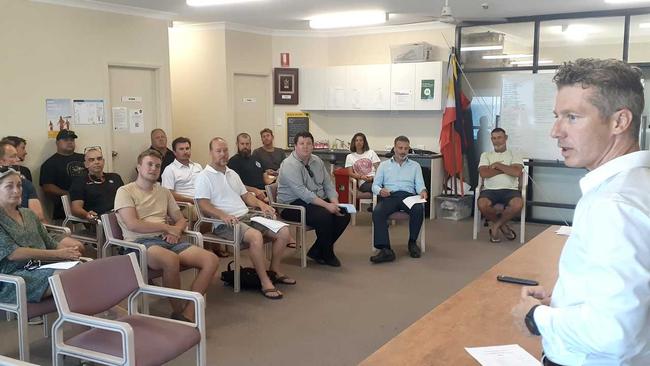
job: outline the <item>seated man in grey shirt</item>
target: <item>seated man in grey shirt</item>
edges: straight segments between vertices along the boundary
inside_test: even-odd
[[[256,149],[252,152],[252,157],[261,163],[263,169],[266,174],[275,178],[278,174],[278,171],[282,162],[286,157],[284,150],[279,148],[275,148],[273,144],[274,137],[273,135],[273,131],[266,127],[265,129],[261,130],[260,134],[263,146]]]
[[[332,182],[328,171],[319,157],[312,155],[313,147],[313,136],[308,132],[299,132],[294,139],[295,150],[282,163],[279,171],[278,188],[278,202],[283,203],[303,206],[306,210],[306,224],[315,229],[317,238],[307,255],[319,264],[325,264],[336,267],[340,266],[340,262],[334,253],[333,246],[336,241],[345,230],[350,220],[350,215],[339,208],[338,195]],[[282,217],[288,220],[299,221],[299,213],[295,210],[283,210]]]

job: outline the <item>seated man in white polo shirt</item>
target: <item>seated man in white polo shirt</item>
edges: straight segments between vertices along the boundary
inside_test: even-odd
[[[256,198],[254,194],[249,193],[236,172],[227,167],[229,157],[227,144],[224,139],[217,137],[210,141],[210,149],[211,161],[199,175],[196,180],[195,197],[198,201],[199,208],[204,215],[220,220],[220,224],[214,224],[213,232],[216,236],[232,241],[234,237],[234,228],[239,227],[241,240],[249,244],[250,257],[261,282],[263,295],[270,299],[281,299],[284,294],[275,288],[273,282],[288,285],[295,285],[296,281],[283,274],[280,268],[281,260],[287,244],[291,239],[288,226],[283,227],[276,233],[256,222],[250,221],[255,215],[249,212],[248,206],[259,208],[267,217],[275,218],[275,210],[264,202]],[[272,273],[274,278],[270,278],[266,271],[264,248],[264,236],[273,240],[272,258],[269,269]]]
[[[175,156],[175,160],[165,168],[162,174],[162,186],[170,190],[174,198],[178,202],[182,202],[193,203],[195,180],[198,175],[202,170],[202,165],[191,161],[191,140],[185,137],[179,137],[172,141],[173,152]]]
[[[507,148],[506,144],[508,136],[502,128],[494,128],[491,133],[491,140],[495,150],[482,153],[479,165],[479,174],[484,180],[484,188],[480,193],[478,201],[478,207],[481,213],[489,222],[489,231],[490,241],[494,243],[501,241],[500,237],[502,233],[508,241],[516,239],[516,232],[507,224],[511,219],[520,214],[523,205],[523,201],[518,187],[523,168],[523,161],[520,156]],[[502,204],[505,208],[500,213],[493,207],[498,204]]]

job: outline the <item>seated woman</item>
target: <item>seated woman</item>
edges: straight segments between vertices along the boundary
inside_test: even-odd
[[[358,180],[358,190],[361,192],[372,192],[372,184],[376,170],[380,162],[380,159],[373,149],[370,149],[365,134],[358,132],[352,138],[350,145],[351,153],[347,155],[345,163],[345,168],[348,168],[349,176]]]
[[[49,269],[29,270],[25,268],[29,260],[76,260],[81,256],[83,248],[82,244],[76,240],[66,237],[57,242],[49,236],[45,228],[40,222],[38,218],[31,210],[20,207],[22,191],[21,178],[18,172],[8,166],[0,166],[0,273],[14,275],[24,278],[27,289],[27,302],[38,302],[51,295],[49,288],[48,279],[54,272]],[[15,286],[6,284],[0,284],[0,302],[11,303],[16,303]]]

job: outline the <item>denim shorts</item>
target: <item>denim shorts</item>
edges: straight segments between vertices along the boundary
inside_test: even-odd
[[[191,246],[192,244],[185,242],[180,242],[175,244],[171,244],[166,241],[160,236],[153,237],[147,237],[139,238],[132,241],[143,245],[147,248],[154,246],[159,246],[163,248],[171,251],[177,254],[181,253],[183,251]]]

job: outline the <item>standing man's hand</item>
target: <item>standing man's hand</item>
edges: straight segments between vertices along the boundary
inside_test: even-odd
[[[386,188],[382,188],[379,193],[380,196],[385,198],[390,196],[391,191]]]

